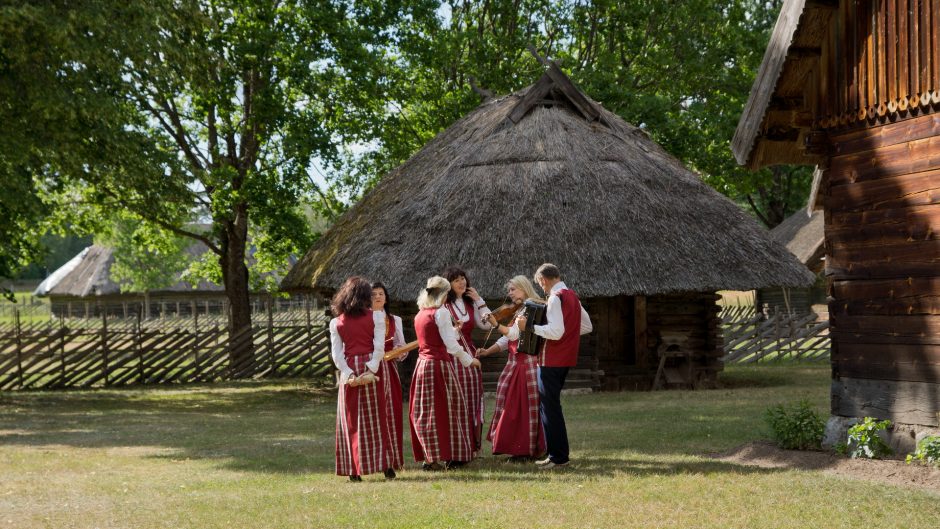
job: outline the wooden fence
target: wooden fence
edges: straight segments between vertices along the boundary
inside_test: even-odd
[[[332,368],[329,352],[329,337],[324,316],[307,305],[305,310],[281,311],[277,315],[271,310],[253,315],[253,329],[231,336],[221,318],[195,316],[191,318],[144,320],[137,316],[133,318],[102,317],[94,320],[76,319],[23,323],[18,313],[14,313],[14,322],[0,326],[0,390],[108,386],[186,382],[206,382],[240,378],[312,376],[329,372]],[[232,357],[249,359],[239,365],[232,365]]]
[[[816,313],[792,314],[784,312],[773,312],[765,313],[757,311],[752,307],[725,307],[720,314],[722,321],[725,356],[721,359],[726,363],[749,363],[765,361],[795,360],[800,361],[828,361],[830,356],[829,320],[819,321],[819,317]]]

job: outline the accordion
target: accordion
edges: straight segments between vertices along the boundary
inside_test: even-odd
[[[546,325],[546,304],[528,300],[524,304],[524,310],[523,315],[526,319],[526,323],[525,330],[521,331],[517,346],[517,351],[530,355],[536,355],[540,354],[544,344],[544,339],[534,333],[534,325]]]

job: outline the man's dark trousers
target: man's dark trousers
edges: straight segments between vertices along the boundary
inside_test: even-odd
[[[545,433],[549,459],[557,465],[569,462],[569,447],[566,427],[560,400],[560,396],[570,367],[550,367],[540,366],[538,372],[538,386],[540,402],[540,415]]]

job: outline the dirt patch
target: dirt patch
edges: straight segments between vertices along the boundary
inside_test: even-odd
[[[724,453],[712,455],[714,459],[738,464],[762,467],[821,471],[828,474],[879,483],[911,487],[933,492],[940,493],[940,470],[915,464],[909,465],[899,460],[874,460],[852,459],[829,452],[784,450],[769,442],[751,442]]]

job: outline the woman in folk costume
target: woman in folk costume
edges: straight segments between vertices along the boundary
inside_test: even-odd
[[[384,314],[371,311],[372,287],[364,278],[353,276],[347,280],[332,299],[331,309],[334,317],[329,323],[333,360],[340,372],[336,434],[336,473],[355,482],[361,481],[361,476],[381,471],[390,479],[395,478],[393,454],[391,450],[392,434],[387,415],[384,395],[377,377],[384,355],[385,323]]]
[[[443,306],[450,288],[450,283],[439,275],[428,279],[426,288],[422,290],[417,300],[419,311],[415,318],[415,329],[418,341],[419,353],[411,385],[410,404],[410,419],[414,460],[423,462],[423,470],[440,470],[447,466],[456,466],[473,458],[469,435],[464,431],[468,422],[466,405],[455,374],[453,357],[464,367],[480,370],[480,362],[457,344],[457,336],[449,311]]]
[[[408,357],[406,353],[396,359],[382,362],[378,375],[386,404],[386,412],[392,433],[392,451],[394,458],[393,465],[394,469],[401,469],[403,465],[403,424],[402,420],[403,406],[403,397],[401,381],[398,370],[398,364]],[[386,353],[397,347],[405,344],[403,333],[402,319],[398,316],[389,314],[385,308],[388,296],[386,287],[380,282],[373,282],[372,287],[372,310],[376,313],[382,315],[385,324],[384,349]]]
[[[525,276],[520,275],[511,279],[506,286],[511,303],[518,305],[519,309],[508,326],[500,325],[492,315],[488,315],[489,322],[502,335],[494,345],[477,351],[479,356],[486,356],[502,350],[508,350],[507,362],[499,378],[493,419],[486,438],[492,442],[494,454],[510,455],[509,461],[518,462],[530,461],[546,452],[546,443],[540,419],[538,389],[538,356],[530,355],[517,351],[520,333],[516,320],[524,311],[523,303],[528,300],[544,303],[535,293],[533,285]]]
[[[465,271],[457,267],[448,267],[444,272],[444,276],[450,283],[451,289],[447,297],[446,307],[458,328],[458,341],[468,354],[475,356],[476,348],[471,337],[473,329],[477,327],[487,331],[491,329],[490,324],[484,319],[490,312],[483,300],[470,283]],[[469,369],[454,360],[454,366],[468,412],[466,431],[470,437],[474,456],[478,454],[482,446],[482,431],[484,419],[484,406],[482,376],[481,369]]]

